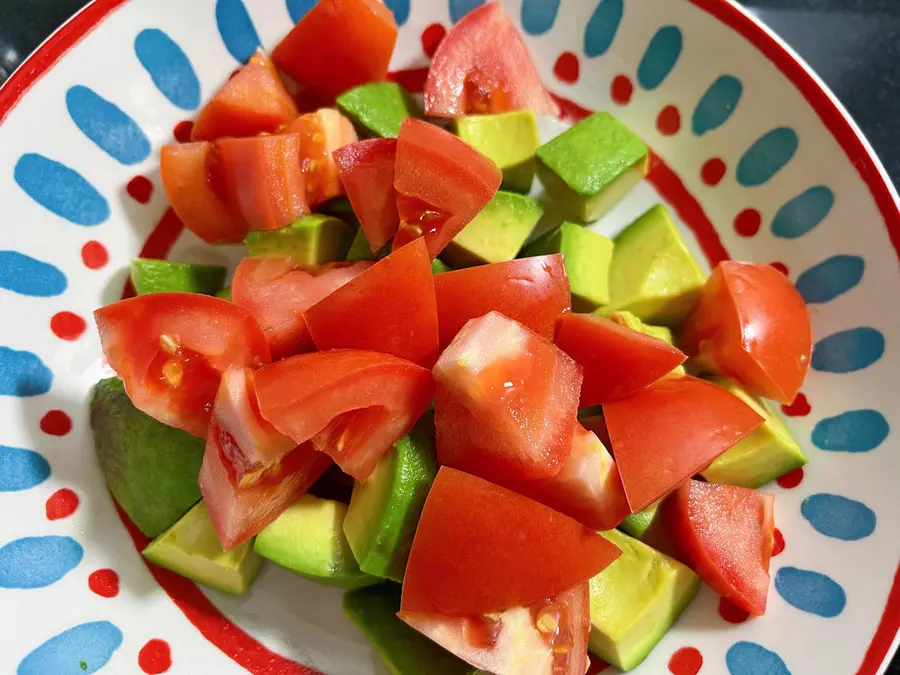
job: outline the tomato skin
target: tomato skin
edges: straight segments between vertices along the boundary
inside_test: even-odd
[[[628,398],[605,404],[604,416],[626,495],[633,513],[643,510],[700,471],[731,446],[763,423],[763,418],[739,399],[713,384],[690,376],[664,378]]]
[[[140,296],[110,304],[95,311],[94,315],[106,359],[122,380],[130,399],[138,409],[165,423],[200,437],[205,437],[222,373],[232,365],[256,368],[270,360],[269,349],[264,336],[250,313],[234,304],[216,297],[187,293],[159,293]]]
[[[774,495],[745,488],[689,480],[662,504],[662,512],[666,525],[681,554],[682,559],[710,586],[720,595],[753,615],[764,615],[766,607],[769,584],[769,565],[774,543]]]
[[[321,351],[332,349],[364,349],[391,354],[431,369],[438,357],[438,320],[430,258],[424,240],[417,240],[390,254],[304,312],[303,316],[317,348]]]
[[[206,242],[212,244],[242,242],[248,231],[247,221],[239,214],[233,211],[220,190],[213,189],[220,181],[217,176],[218,162],[213,144],[206,142],[163,145],[160,156],[160,171],[162,184],[172,208],[186,227]]]
[[[560,315],[571,310],[571,295],[562,254],[553,254],[484,265],[448,272],[435,277],[435,290],[438,307],[441,349],[445,349],[466,323],[491,311],[499,312],[523,325],[549,341],[553,341],[555,325]]]
[[[243,259],[236,270],[232,284],[232,295],[234,303],[246,309],[256,318],[268,341],[274,361],[316,348],[301,313],[373,265],[369,261],[351,264],[337,263],[311,268],[298,268],[290,258],[268,257],[249,257]]]
[[[332,156],[333,152],[358,140],[355,129],[350,121],[334,108],[324,108],[302,115],[291,122],[282,133],[299,135],[300,143],[300,167],[304,175],[307,198],[310,204],[314,206],[344,193],[337,166]]]
[[[713,373],[730,376],[740,381],[750,393],[788,404],[796,397],[808,371],[812,344],[809,312],[802,297],[787,277],[771,266],[748,262],[724,261],[713,270],[692,310],[685,319],[680,337],[685,351],[695,358],[698,366]]]
[[[393,238],[399,225],[399,216],[397,206],[397,194],[394,188],[394,169],[396,154],[397,140],[392,138],[376,138],[357,142],[334,151],[333,157],[338,169],[341,182],[373,253],[379,250]]]
[[[332,100],[341,93],[358,85],[385,79],[398,31],[392,12],[378,0],[319,0],[301,19],[273,51],[272,58],[276,65],[297,83],[321,97]]]
[[[579,407],[591,407],[623,398],[635,393],[669,373],[687,358],[681,351],[661,340],[617,324],[611,320],[590,315],[568,313],[559,318],[556,329],[556,344],[583,367],[584,380]]]
[[[498,113],[531,108],[538,115],[558,115],[558,108],[544,87],[521,36],[498,2],[489,2],[471,11],[450,30],[435,52],[425,86],[425,113],[430,116],[453,118],[468,114]]]
[[[619,556],[618,548],[579,523],[535,501],[476,477],[445,466],[440,469],[427,498],[412,546],[402,588],[401,611],[431,613],[453,616],[470,616],[526,605],[561,593],[597,574]]]

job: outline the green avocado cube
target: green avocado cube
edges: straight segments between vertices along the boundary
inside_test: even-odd
[[[131,281],[138,295],[166,292],[184,292],[214,295],[222,289],[226,274],[226,267],[219,265],[195,264],[153,259],[136,258],[132,262],[130,268]]]
[[[603,215],[646,175],[648,166],[648,150],[645,144],[623,124],[607,112],[597,112],[579,122],[555,138],[536,149],[538,176],[549,195],[569,217],[585,222],[596,220]]]
[[[464,116],[456,119],[456,131],[458,136],[469,145],[493,161],[503,173],[501,188],[512,192],[528,193],[532,186],[536,170],[535,153],[540,145],[540,139],[535,114],[531,109],[497,114]]]
[[[229,286],[223,288],[215,294],[216,297],[230,301],[232,301],[232,288],[229,284]]]
[[[443,274],[454,270],[452,268],[439,258],[432,259],[431,266],[433,275]]]
[[[353,240],[354,232],[344,221],[332,216],[321,214],[311,214],[300,219],[291,225],[280,229],[250,232],[245,239],[245,243],[251,256],[264,256],[269,255],[290,256],[296,265],[313,265],[344,260]]]
[[[661,340],[670,345],[675,346],[673,333],[670,328],[663,326],[657,326],[645,323],[629,311],[613,311],[606,313],[599,309],[595,314],[608,318],[621,326],[629,328]],[[686,371],[683,365],[680,365],[672,370],[672,374],[685,375]]]
[[[406,117],[420,117],[421,113],[417,105],[408,92],[394,82],[375,82],[351,89],[340,95],[336,100],[338,107],[354,124],[362,135],[382,137],[397,137],[401,124]]]
[[[363,230],[359,228],[356,233],[346,255],[346,262],[375,261],[381,259],[390,253],[390,242],[378,251],[373,253],[369,243]]]
[[[472,221],[457,234],[442,254],[450,264],[456,267],[462,267],[513,260],[543,214],[543,208],[537,201],[529,197],[512,192],[498,191],[493,198]]]
[[[652,525],[658,515],[660,502],[656,502],[638,513],[629,514],[617,528],[637,539],[642,539],[644,535]]]
[[[613,242],[608,238],[592,231],[577,223],[563,222],[558,228],[547,233],[528,245],[522,253],[521,257],[527,257],[559,253],[564,254],[565,266],[573,298],[573,310],[580,312],[589,312],[609,302],[609,270],[613,255]]]

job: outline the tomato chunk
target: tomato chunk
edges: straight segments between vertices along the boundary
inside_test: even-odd
[[[396,154],[397,140],[392,138],[379,138],[357,142],[334,151],[333,158],[338,167],[340,179],[373,253],[379,250],[392,239],[399,225],[399,216],[397,206],[397,194],[394,188],[394,169]]]
[[[531,108],[538,115],[557,115],[558,108],[542,84],[534,64],[518,31],[498,2],[488,2],[470,12],[450,30],[436,51],[428,75],[425,87],[425,111],[427,115],[441,117],[457,117],[468,114],[498,113]]]
[[[763,423],[763,418],[739,399],[713,384],[688,376],[663,379],[628,398],[605,404],[604,416],[618,467],[631,510],[634,514],[644,509],[700,471],[731,446]]]
[[[765,614],[769,584],[769,565],[774,543],[774,495],[750,489],[690,480],[662,504],[662,511],[667,527],[678,547],[685,562],[717,593],[753,615]]]
[[[297,134],[300,140],[300,166],[305,177],[307,197],[310,204],[314,206],[344,193],[338,168],[332,155],[334,151],[357,141],[357,135],[352,123],[337,110],[332,108],[325,108],[302,115],[285,128],[285,134]]]
[[[255,368],[269,361],[270,354],[264,335],[249,312],[228,301],[206,295],[185,293],[159,293],[139,296],[105,306],[94,313],[104,354],[110,365],[122,379],[129,397],[136,407],[156,419],[200,437],[205,437],[222,374],[230,365]]]
[[[802,297],[787,277],[771,266],[748,262],[724,261],[713,270],[692,310],[685,319],[680,340],[689,355],[694,356],[698,367],[713,373],[725,375],[738,379],[751,393],[790,404],[799,391],[809,367],[811,348],[811,330],[808,310]]]
[[[398,32],[393,14],[380,0],[319,0],[301,19],[273,50],[272,57],[276,65],[298,84],[326,99],[334,99],[338,94],[361,84],[385,79]]]
[[[330,455],[344,471],[361,482],[365,481],[383,455],[411,429],[433,398],[434,384],[430,372],[418,365],[390,355],[367,351],[336,350],[295,356],[257,371],[257,395],[262,416],[280,432],[300,443],[311,441],[316,449]]]
[[[390,254],[307,310],[303,316],[318,350],[348,348],[384,352],[430,368],[438,358],[438,319],[431,262],[424,240],[417,240]]]
[[[212,144],[207,142],[167,145],[162,148],[160,158],[160,169],[162,184],[172,208],[185,226],[209,244],[241,242],[245,237],[249,228],[246,220],[238,213],[232,210],[224,194],[218,174],[218,160]]]
[[[371,266],[370,261],[351,264],[336,263],[315,267],[297,268],[290,258],[266,257],[254,258],[243,258],[236,271],[232,284],[232,298],[236,304],[246,309],[256,318],[268,341],[274,360],[313,350],[314,345],[302,313],[315,304]]]
[[[440,462],[502,484],[506,481],[549,478],[559,473],[570,454],[581,381],[581,368],[559,349],[516,322],[495,311],[468,323],[441,356],[433,371],[438,386],[435,407],[437,451]]]
[[[656,381],[685,361],[686,357],[681,351],[662,340],[622,326],[608,319],[582,314],[569,313],[560,317],[557,325],[556,344],[583,367],[584,373],[584,384],[581,392],[580,407],[591,407],[623,398],[635,393]]]
[[[442,466],[428,495],[412,546],[402,588],[401,611],[471,616],[530,604],[563,592],[599,573],[619,556],[618,548],[579,523],[535,501],[471,475]]]

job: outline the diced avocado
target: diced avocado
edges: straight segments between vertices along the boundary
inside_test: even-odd
[[[344,260],[350,247],[354,234],[353,230],[343,221],[335,217],[322,214],[311,214],[298,220],[290,226],[274,230],[252,231],[246,236],[245,243],[251,256],[277,255],[290,256],[296,265],[312,265]]]
[[[591,311],[609,302],[609,270],[613,254],[613,242],[608,238],[573,222],[563,222],[560,227],[547,233],[527,246],[522,253],[522,257],[562,253],[564,257],[566,270],[573,298],[573,310],[581,312]]]
[[[591,627],[589,650],[607,662],[623,671],[631,670],[639,665],[674,623],[695,596],[700,586],[700,579],[691,569],[679,562],[616,530],[600,533],[622,550],[621,556],[603,571],[590,580]]]
[[[572,218],[585,222],[596,220],[603,215],[648,172],[648,150],[644,143],[624,125],[607,112],[597,112],[579,122],[555,138],[536,149],[538,176],[551,198]]]
[[[607,313],[609,319],[620,325],[664,341],[670,345],[674,346],[674,337],[671,329],[665,326],[657,326],[645,323],[629,311],[612,311]],[[683,365],[680,365],[672,370],[672,374],[681,375],[685,375],[686,371]],[[597,315],[604,315],[604,310],[598,310]]]
[[[434,445],[435,433],[433,419],[427,414],[417,424],[409,434],[394,444],[394,448],[380,461],[367,481],[355,485],[343,528],[351,549],[363,572],[401,582],[403,577],[412,542],[425,500],[438,469]]]
[[[93,389],[90,402],[90,418],[98,460],[110,491],[120,506],[140,530],[149,537],[156,537],[170,527],[201,498],[198,479],[206,441],[164,424],[136,409],[127,396],[122,381],[116,377],[99,381]]]
[[[731,447],[700,474],[706,481],[755,489],[790,471],[806,464],[807,459],[787,428],[769,404],[751,395],[737,382],[728,378],[714,377],[709,379],[740,399],[765,419],[763,425]]]
[[[390,251],[390,244],[388,244],[377,252],[373,253],[363,230],[361,228],[357,230],[346,256],[346,262],[373,261],[378,260],[386,256]]]
[[[243,594],[249,589],[262,567],[264,561],[253,549],[253,541],[248,541],[226,552],[223,548],[210,519],[205,502],[201,501],[164,533],[152,541],[143,551],[143,556],[150,561],[194,581],[231,594]]]
[[[255,549],[260,555],[317,583],[349,589],[377,583],[378,579],[365,574],[360,570],[347,541],[342,528],[348,505],[332,500],[322,499],[306,494],[261,532],[256,538]]]
[[[692,305],[697,294],[704,284],[705,276],[688,250],[665,208],[661,204],[657,204],[644,213],[617,236],[610,271],[610,304],[607,311],[629,311],[642,320],[654,324],[673,325],[680,321]]]
[[[637,539],[642,539],[644,535],[653,523],[657,516],[659,511],[659,502],[656,502],[642,511],[629,515],[619,524],[618,528]]]
[[[185,292],[214,295],[222,289],[226,274],[226,267],[219,265],[194,264],[153,259],[135,258],[130,265],[131,280],[138,295],[165,292]]]
[[[536,170],[535,153],[540,144],[540,139],[535,114],[531,109],[497,114],[464,116],[456,119],[456,132],[461,139],[494,162],[503,174],[501,187],[506,190],[528,194],[532,186]]]
[[[508,261],[514,259],[543,213],[543,208],[537,201],[526,196],[504,191],[498,191],[493,198],[465,228],[457,234],[442,254],[453,266],[460,267]]]
[[[453,271],[453,269],[439,258],[432,259],[431,266],[433,275],[436,275],[448,272]]]
[[[401,124],[406,117],[420,117],[421,113],[417,105],[408,92],[394,82],[376,82],[357,87],[342,94],[336,99],[338,107],[355,125],[362,135],[385,137],[397,137]]]
[[[230,301],[232,301],[232,288],[229,284],[229,286],[223,288],[215,294],[216,297]]]

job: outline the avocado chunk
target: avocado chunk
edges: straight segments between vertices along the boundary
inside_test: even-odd
[[[142,552],[145,558],[151,562],[199,583],[227,593],[238,595],[245,593],[249,589],[262,567],[264,561],[253,549],[252,541],[248,541],[226,552],[223,548],[210,519],[205,502],[200,501],[169,529],[150,543]]]
[[[216,297],[230,301],[232,301],[232,288],[230,285],[223,288],[215,294]]]
[[[629,514],[617,528],[637,539],[641,539],[651,526],[658,515],[660,501],[637,513]]]
[[[431,415],[425,415],[409,434],[395,443],[393,449],[380,461],[367,481],[355,485],[348,510],[343,523],[343,530],[361,570],[369,574],[401,582],[418,522],[427,494],[438,470],[434,445],[435,431]]]
[[[390,243],[386,244],[383,248],[378,251],[373,253],[363,230],[360,227],[357,231],[346,255],[346,262],[373,261],[381,259],[390,253]]]
[[[771,406],[762,400],[749,394],[738,382],[728,378],[712,377],[711,381],[743,401],[765,420],[761,426],[730,448],[700,474],[709,482],[718,483],[755,489],[790,471],[806,464],[807,459],[785,425]]]
[[[700,579],[691,569],[679,562],[616,530],[599,533],[622,550],[621,556],[608,567],[590,580],[591,629],[588,649],[606,662],[624,671],[632,670],[640,664],[678,618],[700,589]]]
[[[312,581],[326,585],[349,589],[377,583],[378,579],[361,572],[343,532],[343,523],[348,506],[334,500],[322,499],[306,494],[261,532],[256,538],[255,549],[261,556]]]
[[[313,265],[344,260],[351,245],[354,234],[351,228],[344,221],[332,216],[321,214],[311,214],[298,220],[288,227],[273,230],[253,231],[246,236],[245,243],[251,256],[262,256],[269,255],[290,256],[296,265]]]
[[[131,281],[138,295],[166,292],[184,292],[214,295],[222,289],[226,274],[226,267],[219,265],[195,264],[153,259],[136,258],[132,262],[130,268]]]
[[[432,259],[431,266],[433,275],[443,274],[454,270],[452,268],[439,258]]]
[[[672,330],[665,326],[657,326],[645,323],[629,311],[610,311],[607,317],[608,318],[621,326],[629,328],[661,340],[673,346],[675,345]],[[681,375],[685,375],[686,371],[683,365],[680,365],[671,371],[672,374]],[[599,315],[604,315],[603,309],[595,313]]]
[[[603,215],[646,175],[648,167],[648,150],[645,144],[624,125],[607,112],[597,112],[579,122],[555,138],[541,146],[536,150],[538,176],[549,195],[569,217],[584,222],[596,220]]]
[[[521,248],[543,213],[543,207],[535,200],[523,195],[505,191],[498,191],[492,199],[464,229],[457,234],[442,254],[452,266],[463,267],[487,263],[503,262],[515,259]]]
[[[335,99],[339,109],[354,123],[361,135],[383,137],[397,137],[403,120],[407,117],[421,117],[421,112],[408,92],[394,82],[375,82],[350,89]]]
[[[496,114],[463,116],[456,120],[456,131],[458,136],[469,145],[493,161],[503,173],[501,189],[528,194],[532,186],[536,169],[535,154],[540,144],[540,139],[535,115],[532,109]]]
[[[609,302],[609,271],[613,253],[613,242],[608,238],[592,231],[577,223],[563,222],[558,228],[547,233],[528,245],[522,253],[522,257],[526,257],[560,253],[564,255],[565,266],[573,298],[573,310],[580,312],[589,312]]]
[[[643,321],[653,324],[676,325],[691,307],[697,294],[704,284],[705,276],[689,251],[666,210],[660,203],[652,207],[621,232],[615,239],[614,253],[610,269],[610,304],[607,311],[629,311]]]
[[[138,410],[129,400],[121,380],[110,377],[97,383],[92,392],[90,402],[90,419],[98,460],[110,491],[120,506],[140,530],[149,537],[156,537],[170,527],[202,497],[197,483],[205,447],[205,440],[164,424]]]

